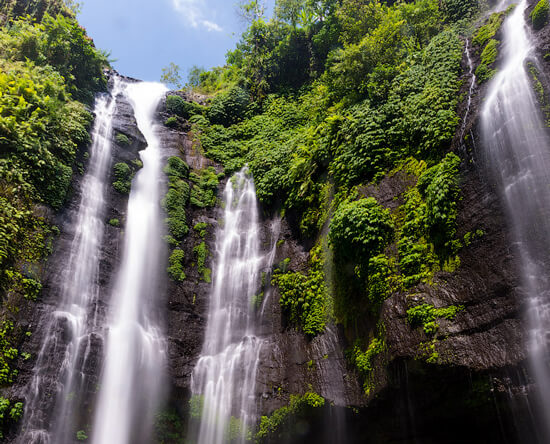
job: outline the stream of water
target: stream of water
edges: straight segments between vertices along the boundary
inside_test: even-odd
[[[161,157],[160,142],[155,130],[154,120],[157,107],[166,89],[163,85],[155,83],[137,83],[126,86],[126,94],[134,109],[137,124],[148,144],[147,149],[140,152],[143,168],[136,174],[129,199],[122,260],[111,299],[111,312],[106,322],[108,333],[104,368],[99,391],[99,396],[91,439],[92,444],[135,444],[151,442],[151,431],[154,413],[159,403],[164,380],[166,346],[160,326],[160,271],[163,248],[162,242],[161,193]]]
[[[88,362],[90,346],[97,329],[96,305],[99,290],[98,279],[100,253],[105,227],[104,215],[105,207],[104,197],[111,157],[112,123],[116,107],[116,98],[126,85],[116,76],[111,94],[97,98],[94,111],[96,116],[93,132],[88,171],[82,181],[80,192],[80,200],[70,226],[74,231],[66,264],[58,280],[60,297],[56,309],[51,315],[28,391],[22,432],[19,440],[21,444],[37,443],[44,444],[48,443],[61,444],[74,441],[73,419],[81,411],[82,395],[87,382],[84,370]],[[48,379],[55,375],[57,379],[52,394],[48,389]]]
[[[530,82],[527,63],[536,63],[531,38],[524,19],[527,6],[526,0],[521,0],[504,23],[502,30],[503,40],[502,45],[503,63],[495,77],[491,82],[481,115],[482,137],[487,164],[497,185],[506,209],[521,262],[522,291],[526,294],[529,333],[528,338],[528,351],[532,374],[538,386],[540,416],[537,421],[540,426],[541,442],[550,442],[550,369],[549,365],[550,299],[550,142],[547,129]]]
[[[224,193],[225,208],[221,225],[216,238],[216,257],[205,341],[201,355],[192,375],[192,389],[194,396],[202,396],[203,404],[198,439],[198,444],[220,444],[233,438],[232,442],[245,442],[246,429],[256,420],[256,402],[255,397],[256,375],[262,340],[256,336],[257,320],[253,297],[260,288],[262,267],[270,268],[273,254],[262,255],[260,248],[260,228],[254,182],[245,169],[232,177],[227,183]]]

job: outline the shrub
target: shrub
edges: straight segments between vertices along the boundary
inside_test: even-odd
[[[250,96],[247,91],[239,87],[233,87],[227,91],[216,96],[208,109],[208,117],[213,124],[220,124],[226,126],[236,123],[244,118],[250,102]]]
[[[479,8],[478,0],[442,0],[441,4],[441,8],[444,13],[446,17],[447,21],[454,22],[466,18],[471,17]]]
[[[203,241],[198,245],[194,247],[193,251],[196,255],[197,259],[197,267],[198,271],[202,276],[202,280],[208,283],[212,282],[211,281],[211,270],[206,267],[206,262],[209,252],[206,243]]]
[[[502,24],[506,13],[502,12],[491,14],[487,23],[479,28],[475,34],[472,41],[474,45],[481,47],[487,44],[489,40],[493,38],[499,30]]]
[[[202,223],[197,223],[193,228],[199,235],[201,238],[205,238],[207,231],[208,224],[204,222],[200,222]]]
[[[307,335],[311,337],[319,334],[323,332],[325,328],[326,316],[326,307],[327,289],[325,283],[325,278],[323,269],[322,248],[319,246],[311,250],[310,265],[310,270],[308,276],[301,273],[276,273],[273,278],[273,284],[278,285],[281,296],[279,302],[281,306],[293,324],[300,328]]]
[[[313,392],[308,392],[303,395],[291,395],[289,404],[276,410],[269,416],[262,416],[256,438],[256,444],[269,439],[269,443],[275,438],[282,438],[281,434],[285,425],[295,416],[306,413],[313,408],[319,408],[325,406],[325,399],[319,395]],[[280,440],[276,440],[273,442],[280,442]]]
[[[181,97],[177,95],[169,95],[166,99],[166,106],[167,112],[184,118],[188,120],[193,116],[202,114],[205,108],[193,102],[187,102]]]
[[[180,179],[186,179],[189,175],[189,171],[190,169],[186,162],[184,162],[181,158],[176,156],[173,156],[168,158],[167,164],[165,168],[164,167],[164,172],[169,176],[174,176]]]
[[[346,200],[339,205],[330,224],[329,239],[333,247],[338,260],[345,262],[350,261],[359,264],[367,264],[370,258],[381,252],[393,237],[393,223],[389,211],[381,207],[374,198],[370,197],[365,199],[353,200]]]
[[[452,241],[456,233],[457,203],[459,194],[458,171],[460,160],[455,154],[449,153],[441,162],[425,171],[418,179],[418,189],[426,203],[426,217],[425,221],[429,236],[435,245],[444,256],[449,253],[452,247]]]
[[[374,338],[370,343],[366,351],[364,353],[357,344],[354,346],[352,354],[352,360],[362,377],[364,381],[363,387],[366,394],[369,394],[373,387],[372,374],[375,368],[374,365],[374,358],[386,349],[386,345],[383,339],[378,338]]]
[[[195,183],[194,184],[191,190],[190,201],[191,205],[201,208],[210,207],[216,205],[216,196],[219,183],[218,175],[216,173],[214,167],[209,167],[202,170],[197,174],[193,172],[190,176],[191,181]]]
[[[500,42],[494,39],[490,39],[481,54],[481,58],[480,63],[476,69],[476,77],[480,83],[489,80],[493,77],[496,72],[496,69],[492,69],[490,65],[493,65],[497,58],[498,54],[498,47]]]
[[[118,144],[122,146],[127,146],[130,144],[130,140],[129,139],[125,134],[121,133],[117,133],[115,139]]]
[[[183,250],[176,248],[171,254],[169,260],[169,265],[167,271],[170,277],[175,281],[180,282],[186,279],[186,275],[183,269],[183,261],[185,254]]]
[[[423,304],[407,309],[407,319],[412,328],[421,327],[427,335],[434,335],[439,327],[439,324],[436,322],[437,318],[441,318],[449,320],[454,320],[458,312],[459,312],[465,308],[462,306],[456,306],[452,305],[445,308],[436,308],[432,305],[428,304]]]
[[[550,8],[549,0],[540,0],[532,11],[530,16],[532,21],[533,27],[537,30],[542,28],[546,24],[548,20],[548,16]]]
[[[113,182],[113,186],[116,191],[122,194],[129,194],[131,187],[131,182],[133,177],[133,173],[129,165],[123,162],[121,162],[114,165],[113,170],[115,178],[115,182]]]
[[[169,127],[170,128],[177,128],[179,124],[178,120],[176,116],[171,116],[164,122],[165,126]]]

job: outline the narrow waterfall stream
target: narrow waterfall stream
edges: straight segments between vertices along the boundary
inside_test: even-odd
[[[503,65],[491,83],[481,116],[482,136],[487,163],[496,182],[507,211],[521,260],[521,273],[523,290],[526,295],[529,327],[528,351],[533,376],[538,386],[540,410],[539,422],[541,430],[541,442],[548,442],[550,438],[550,369],[549,365],[550,297],[550,139],[531,85],[526,65],[531,59],[535,64],[531,39],[524,19],[527,1],[521,0],[503,26]]]
[[[133,181],[128,207],[122,261],[112,295],[111,310],[107,323],[108,334],[104,365],[91,440],[92,444],[130,444],[147,443],[151,441],[151,431],[154,411],[158,404],[163,383],[165,360],[165,344],[160,327],[159,302],[160,270],[162,247],[162,224],[160,204],[161,194],[161,159],[160,142],[156,134],[153,121],[156,109],[166,89],[163,85],[154,83],[139,83],[126,86],[126,94],[133,106],[137,123],[147,142],[147,149],[140,153],[144,165]]]
[[[105,202],[104,196],[111,157],[112,121],[116,108],[116,98],[124,87],[123,82],[116,76],[110,97],[105,95],[98,98],[95,107],[96,120],[92,134],[88,172],[82,181],[79,203],[71,225],[74,230],[69,256],[63,271],[59,278],[59,302],[45,331],[44,341],[35,366],[34,376],[29,384],[23,427],[19,442],[23,444],[61,444],[74,441],[73,418],[81,412],[83,390],[86,384],[83,369],[86,365],[92,336],[97,330],[95,311],[99,288],[98,279],[100,252],[105,226],[104,218]],[[58,375],[53,394],[49,392],[47,380],[52,375]]]
[[[216,242],[216,261],[213,272],[214,280],[211,293],[205,341],[201,355],[192,375],[192,393],[204,400],[197,442],[201,444],[220,444],[228,441],[229,427],[240,430],[239,436],[231,442],[245,442],[247,429],[255,419],[255,398],[256,373],[262,340],[255,335],[256,321],[253,298],[260,285],[262,267],[270,267],[273,255],[262,256],[260,251],[258,210],[254,184],[246,168],[228,180],[224,193],[225,209]]]

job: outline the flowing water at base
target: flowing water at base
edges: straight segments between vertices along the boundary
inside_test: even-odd
[[[256,334],[257,320],[253,299],[261,284],[261,271],[263,267],[270,268],[273,254],[262,255],[260,248],[260,228],[256,195],[253,181],[246,168],[228,180],[224,193],[224,213],[216,239],[216,261],[213,272],[214,280],[211,293],[205,341],[201,355],[192,375],[192,391],[195,398],[200,397],[203,404],[197,441],[201,444],[220,444],[233,438],[232,442],[245,442],[247,429],[256,421],[255,409],[256,403],[255,396],[256,374],[262,341]]]
[[[495,77],[491,82],[481,115],[481,125],[483,144],[487,164],[496,183],[506,209],[521,262],[522,291],[526,294],[529,327],[528,350],[532,373],[537,384],[539,395],[539,422],[542,442],[550,442],[550,368],[549,364],[550,312],[550,139],[531,85],[527,64],[530,60],[536,64],[530,35],[525,22],[526,0],[521,0],[503,24],[503,63]]]

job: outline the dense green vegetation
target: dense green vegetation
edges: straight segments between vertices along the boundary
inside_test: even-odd
[[[323,407],[325,403],[325,399],[313,392],[308,392],[303,395],[291,395],[289,404],[276,410],[269,416],[262,416],[258,431],[257,432],[255,438],[256,443],[261,443],[268,439],[283,439],[288,431],[289,424],[297,415],[306,414],[308,410]]]
[[[18,350],[24,340],[29,334],[17,324],[17,314],[27,301],[35,300],[39,295],[42,287],[40,282],[43,259],[51,252],[51,243],[58,230],[46,216],[62,207],[69,192],[73,174],[82,168],[78,161],[83,158],[83,150],[89,143],[89,129],[92,117],[83,103],[90,104],[95,93],[106,88],[103,70],[108,64],[105,55],[97,50],[83,28],[79,26],[70,7],[63,1],[34,0],[30,1],[11,0],[1,3],[0,14],[6,21],[0,29],[0,295],[1,299],[0,320],[0,387],[12,383],[17,375],[15,366],[17,357],[29,355]],[[21,416],[22,404],[15,400],[0,402],[0,430],[8,427]]]
[[[540,0],[535,7],[531,13],[531,18],[534,29],[539,29],[543,27],[547,23],[550,6],[548,0]]]
[[[492,15],[475,31],[468,26],[480,11],[477,1],[437,0],[382,2],[375,0],[278,0],[271,20],[257,14],[248,14],[249,26],[235,49],[227,54],[227,65],[208,71],[193,69],[187,86],[214,97],[206,108],[184,103],[180,96],[169,99],[170,113],[190,121],[206,155],[223,164],[227,175],[247,165],[253,175],[259,199],[265,212],[282,212],[305,240],[313,242],[308,270],[288,271],[288,263],[280,264],[273,277],[288,325],[301,329],[308,337],[321,333],[329,319],[346,325],[352,342],[357,338],[360,344],[348,355],[365,379],[367,392],[374,358],[385,349],[384,328],[377,323],[384,301],[394,293],[412,291],[417,284],[432,284],[436,272],[454,270],[461,265],[458,255],[464,243],[457,237],[457,210],[460,197],[459,157],[449,152],[459,121],[457,111],[462,72],[461,62],[465,38],[469,38],[482,63],[476,72],[481,82],[493,76],[499,43],[496,37],[506,12]],[[354,326],[370,318],[370,341]],[[383,187],[399,190],[391,202],[378,190]],[[255,2],[244,3],[245,12],[256,11]]]

